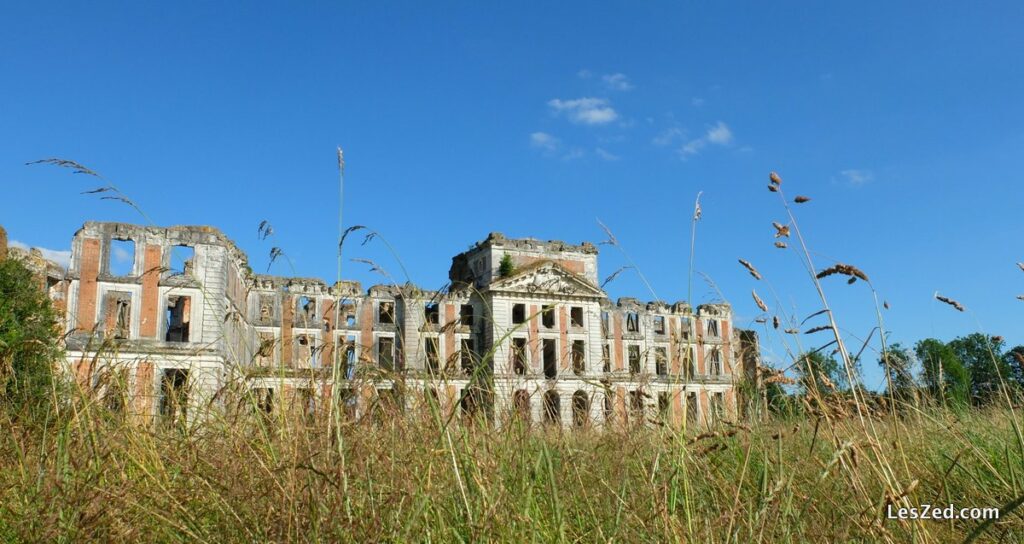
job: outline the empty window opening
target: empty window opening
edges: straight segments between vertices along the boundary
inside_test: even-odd
[[[555,379],[557,376],[557,368],[558,364],[557,357],[557,345],[555,340],[551,339],[544,339],[542,344],[543,348],[542,356],[543,360],[544,374],[547,379]]]
[[[604,418],[606,422],[612,422],[614,419],[614,397],[611,391],[606,391],[603,396],[603,400]]]
[[[460,360],[462,371],[467,374],[473,373],[475,366],[474,341],[471,339],[462,339],[460,345]]]
[[[583,307],[571,307],[570,312],[570,325],[573,327],[581,328],[584,326]]]
[[[573,423],[575,427],[580,428],[585,427],[589,421],[590,401],[589,395],[585,391],[579,390],[573,394],[572,401],[572,411]]]
[[[653,325],[655,334],[662,335],[666,334],[665,323],[665,316],[654,316],[653,321]]]
[[[267,295],[261,295],[259,298],[259,319],[266,322],[272,321],[274,313],[274,297]]]
[[[260,342],[256,355],[257,363],[260,366],[270,366],[273,362],[275,346],[276,342],[274,333],[270,332],[259,332]]]
[[[513,304],[512,311],[512,324],[520,324],[525,323],[526,319],[526,304]]]
[[[106,406],[112,413],[119,414],[123,413],[126,405],[127,381],[127,373],[123,370],[112,370],[103,374],[101,380],[106,383],[97,384],[103,386],[103,399]]]
[[[460,326],[472,327],[474,324],[474,307],[470,304],[462,304],[460,311]]]
[[[585,354],[586,352],[585,341],[581,340],[574,340],[572,344],[571,354],[572,360],[572,366],[574,373],[580,375],[586,373]]]
[[[610,318],[609,312],[605,311],[601,311],[601,332],[603,336],[608,336],[610,331],[610,326],[609,322]]]
[[[688,319],[683,319],[681,325],[681,335],[683,340],[688,340],[691,338],[692,322]]]
[[[637,374],[641,373],[641,362],[640,347],[636,345],[630,345],[628,348],[628,352],[629,370],[631,374]]]
[[[724,394],[720,392],[717,392],[713,394],[711,401],[711,413],[712,417],[716,422],[725,417],[724,407]]]
[[[429,373],[437,373],[440,369],[440,364],[439,341],[437,337],[426,337],[425,342],[426,366]]]
[[[513,338],[511,354],[513,372],[518,375],[525,375],[527,372],[527,340],[524,338]]]
[[[355,376],[356,362],[356,351],[355,347],[356,343],[356,336],[348,336],[345,343],[345,379],[351,379]]]
[[[177,423],[185,424],[187,416],[188,392],[188,383],[189,371],[185,369],[164,369],[162,377],[159,413],[165,423],[173,424]]]
[[[477,387],[469,387],[462,390],[460,401],[460,412],[463,418],[472,419],[482,414],[484,407],[484,391]]]
[[[707,322],[707,332],[708,336],[713,337],[719,337],[719,326],[717,320],[712,319]]]
[[[544,305],[542,309],[542,325],[546,328],[550,329],[555,327],[555,309],[553,305]]]
[[[394,303],[389,301],[385,302],[380,302],[378,306],[378,322],[382,324],[395,324]]]
[[[666,376],[668,373],[667,348],[663,347],[655,347],[655,356],[656,374],[660,376]]]
[[[170,275],[177,275],[190,274],[193,270],[195,251],[193,247],[185,245],[177,245],[170,248],[170,256],[169,261],[170,271]]]
[[[645,418],[644,393],[640,390],[630,391],[630,407],[632,420],[637,424],[643,424]]]
[[[257,388],[252,391],[255,399],[255,407],[258,413],[269,414],[273,412],[274,392],[273,388]]]
[[[439,305],[436,303],[427,303],[424,308],[424,315],[426,323],[435,325],[439,323]]]
[[[312,342],[308,335],[298,335],[296,344],[297,346],[297,362],[301,364],[296,366],[314,366]]]
[[[293,405],[291,407],[293,413],[302,417],[306,422],[310,422],[315,419],[316,407],[316,400],[312,389],[303,387],[304,388],[296,388],[292,401]]]
[[[113,314],[109,316],[110,321],[110,332],[114,339],[128,339],[130,336],[131,312],[131,301],[130,294],[116,294],[112,296],[112,300],[107,303],[110,304],[109,310]]]
[[[611,372],[611,347],[607,344],[602,344],[602,371],[606,373]]]
[[[309,328],[316,319],[316,300],[305,296],[300,296],[297,301],[296,316],[296,325]]]
[[[626,332],[636,333],[640,331],[639,320],[639,316],[637,312],[627,312],[626,317]]]
[[[344,304],[341,309],[341,313],[344,317],[343,318],[347,327],[352,327],[356,326],[356,311],[354,306],[349,304]]]
[[[189,342],[190,332],[191,302],[191,298],[187,296],[169,296],[166,313],[166,331],[165,340],[168,342]]]
[[[699,415],[698,409],[697,394],[693,392],[687,394],[686,412],[687,410],[686,419],[689,423],[697,423]]]
[[[548,425],[559,425],[561,420],[560,403],[560,398],[557,391],[546,391],[543,396],[543,422]]]
[[[663,423],[668,423],[670,412],[670,401],[668,392],[658,392],[658,412],[659,420]]]
[[[710,364],[710,374],[714,376],[718,376],[722,374],[721,352],[718,348],[714,348],[709,352]]]
[[[516,390],[513,394],[513,414],[516,419],[521,422],[528,425],[532,420],[530,396],[529,392],[525,390]]]
[[[131,240],[112,239],[110,242],[110,249],[108,259],[108,270],[111,275],[116,276],[131,276],[134,269],[135,253],[135,242]]]
[[[390,337],[379,337],[377,346],[378,350],[378,363],[383,369],[390,370],[394,370],[394,339]]]

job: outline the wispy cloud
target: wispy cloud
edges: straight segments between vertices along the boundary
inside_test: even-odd
[[[874,179],[873,171],[861,169],[848,169],[840,171],[840,174],[847,183],[854,186],[860,186],[866,184]]]
[[[701,137],[693,139],[683,144],[679,150],[684,158],[698,154],[709,145],[727,146],[732,144],[734,137],[732,131],[724,122],[718,121],[715,125],[708,127],[706,132]]]
[[[606,74],[602,76],[602,81],[604,82],[605,86],[612,90],[619,91],[628,91],[633,89],[634,87],[625,74],[619,73],[613,74]]]
[[[66,269],[69,265],[71,255],[71,251],[67,250],[56,250],[45,248],[35,248],[40,251],[43,257],[49,260],[56,262]],[[33,248],[27,244],[16,240],[11,240],[9,244],[12,247],[19,248],[28,251]]]
[[[595,150],[595,154],[602,159],[609,161],[615,161],[620,159],[621,157],[610,152],[598,146]]]
[[[547,152],[552,153],[558,150],[561,144],[560,139],[548,133],[539,131],[530,134],[530,146],[543,150]]]
[[[607,99],[599,98],[584,97],[570,100],[553,99],[548,102],[548,106],[557,114],[564,114],[571,122],[588,125],[602,125],[615,121],[620,115],[613,109]]]
[[[677,139],[682,138],[685,134],[681,128],[677,127],[671,127],[662,131],[651,140],[653,144],[660,147],[664,147],[673,144]]]
[[[582,69],[577,72],[577,76],[582,79],[588,79],[593,76],[593,74],[590,70],[586,69]]]
[[[704,105],[705,103],[705,99],[698,97],[693,97],[691,100],[691,105],[694,107],[700,107]]]

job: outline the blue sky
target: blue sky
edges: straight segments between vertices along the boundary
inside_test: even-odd
[[[54,156],[77,160],[105,174],[158,223],[217,225],[247,252],[256,271],[266,271],[270,246],[283,247],[299,275],[334,279],[337,198],[334,147],[341,144],[347,157],[345,223],[373,226],[392,244],[417,284],[443,286],[451,257],[491,231],[575,242],[604,239],[597,218],[609,226],[663,300],[685,299],[690,221],[695,194],[703,191],[695,264],[735,307],[738,325],[756,325],[752,287],[776,310],[801,318],[821,308],[795,251],[774,249],[772,223],[785,217],[776,197],[765,189],[768,171],[778,170],[788,192],[814,198],[796,210],[818,268],[845,261],[864,269],[892,309],[883,314],[893,339],[908,342],[931,335],[945,340],[980,329],[1023,344],[1024,286],[1021,207],[1024,128],[1024,6],[1018,3],[646,3],[520,3],[495,6],[478,3],[188,3],[23,3],[0,6],[0,181],[0,220],[15,241],[56,250],[67,249],[74,231],[86,220],[142,221],[125,206],[78,193],[97,185],[92,179],[24,162]],[[875,326],[874,304],[867,286],[830,278],[824,285],[852,344]],[[380,243],[352,244],[346,257],[372,259],[400,278],[399,266]],[[607,286],[610,296],[652,297],[636,275],[626,273]],[[358,262],[345,261],[346,275],[368,284],[386,281]],[[618,250],[602,245],[602,276],[626,264]],[[719,297],[700,276],[693,282],[696,302]],[[936,291],[961,301],[969,312],[960,314],[931,298]],[[764,340],[768,359],[781,359],[783,346],[771,333]],[[739,257],[753,262],[766,278],[757,283],[736,263]],[[259,241],[256,226],[264,218],[275,226],[272,239]],[[882,380],[872,357],[865,367],[869,386]],[[288,264],[279,261],[271,271],[291,275]],[[818,335],[801,337],[806,346],[824,342]]]

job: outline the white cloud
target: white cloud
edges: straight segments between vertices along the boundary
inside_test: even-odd
[[[709,142],[721,145],[727,145],[731,143],[733,139],[732,133],[728,126],[720,121],[714,126],[708,129],[707,136]]]
[[[66,269],[69,265],[71,255],[71,251],[67,250],[56,250],[44,248],[34,248],[39,250],[44,258],[56,262]],[[11,247],[19,248],[29,252],[32,246],[16,240],[11,240],[9,244]]]
[[[122,247],[118,246],[112,246],[112,253],[115,261],[122,263],[129,262],[133,257],[131,253],[130,253]]]
[[[633,86],[626,75],[621,73],[616,73],[614,74],[606,74],[602,76],[602,80],[609,89],[619,91],[628,91],[633,89]]]
[[[602,148],[599,147],[595,149],[595,153],[601,158],[607,161],[615,161],[620,159],[620,156],[614,154]]]
[[[591,77],[593,75],[591,71],[586,69],[582,69],[577,72],[577,76],[581,78],[582,79],[587,79]]]
[[[574,147],[565,154],[562,158],[564,160],[573,160],[582,158],[585,154],[585,152],[582,148]]]
[[[848,169],[846,170],[840,171],[840,174],[850,185],[859,186],[874,180],[874,175],[870,170],[856,169]]]
[[[734,138],[730,128],[723,122],[719,121],[713,126],[708,127],[706,133],[700,137],[689,141],[683,144],[679,150],[684,158],[690,156],[698,154],[702,150],[710,144],[722,146],[727,146],[731,144]]]
[[[583,98],[569,100],[553,99],[548,102],[548,106],[557,114],[564,114],[574,123],[590,125],[600,125],[609,123],[618,119],[619,115],[611,106],[607,99],[585,97]]]
[[[698,97],[693,97],[691,100],[691,105],[694,107],[700,107],[704,105],[706,101],[702,98]]]
[[[672,144],[676,139],[684,136],[684,131],[678,127],[671,127],[664,130],[652,139],[652,143],[657,146],[663,147]]]
[[[550,134],[539,131],[530,134],[530,146],[541,149],[547,152],[554,152],[559,148],[561,143],[559,139]]]

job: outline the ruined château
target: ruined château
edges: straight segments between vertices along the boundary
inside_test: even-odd
[[[358,282],[344,281],[331,285],[320,280],[253,274],[242,251],[216,228],[191,226],[159,228],[117,223],[88,222],[73,237],[71,263],[65,275],[45,274],[50,294],[66,312],[68,370],[80,384],[112,405],[146,421],[190,419],[227,398],[219,393],[234,383],[251,394],[258,411],[290,410],[314,418],[334,401],[352,418],[423,409],[431,403],[447,414],[484,417],[500,425],[511,419],[570,427],[626,423],[679,425],[735,417],[746,408],[738,384],[757,373],[757,335],[734,328],[730,305],[647,302],[625,297],[612,304],[598,284],[598,251],[595,245],[508,238],[495,232],[452,259],[447,291],[427,291],[411,285],[375,285],[364,291]],[[118,251],[131,266],[115,271],[113,252]]]

